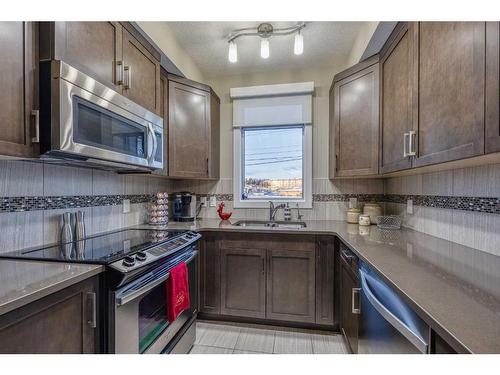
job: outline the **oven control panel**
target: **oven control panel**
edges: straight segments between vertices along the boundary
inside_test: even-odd
[[[123,258],[109,265],[112,268],[122,273],[127,273],[157,261],[178,251],[179,250],[196,242],[201,238],[201,235],[195,232],[188,231],[179,236],[178,236],[159,245],[143,251],[138,251]]]

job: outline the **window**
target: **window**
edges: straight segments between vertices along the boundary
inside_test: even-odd
[[[312,208],[312,94],[314,87],[313,81],[303,83],[247,87],[230,89],[233,106],[234,174],[233,176],[234,208],[268,208],[270,201],[281,203],[290,202],[293,207]]]
[[[236,207],[269,207],[269,201],[290,202],[294,208],[296,203],[303,208],[311,208],[311,202],[311,127],[302,125],[258,127],[242,127],[235,130],[235,184],[234,201]]]
[[[285,126],[276,128],[243,128],[241,133],[243,149],[242,154],[242,199],[291,199],[295,200],[304,198],[303,183],[303,126]]]

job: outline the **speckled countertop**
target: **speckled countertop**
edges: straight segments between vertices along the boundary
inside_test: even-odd
[[[56,262],[23,261],[0,259],[0,315],[4,314],[15,309],[41,298],[56,292],[95,275],[103,271],[103,267],[99,265],[71,264]]]
[[[168,229],[188,229],[198,231],[236,231],[301,233],[336,235],[399,292],[423,319],[444,338],[455,342],[465,351],[476,353],[500,353],[500,257],[435,237],[407,229],[396,231],[382,231],[373,226],[363,233],[356,224],[350,224],[340,221],[309,221],[306,228],[296,229],[260,228],[256,229],[233,226],[230,221],[222,222],[218,220],[208,219],[190,223],[169,223]],[[139,227],[152,228],[145,225]]]

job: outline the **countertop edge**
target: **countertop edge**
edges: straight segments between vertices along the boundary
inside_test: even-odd
[[[4,305],[0,307],[0,316],[15,310],[57,292],[101,273],[104,271],[104,267],[99,265],[92,265],[93,267],[86,271],[74,276],[69,277],[56,283],[46,287],[42,287],[38,290],[8,302]],[[42,262],[45,263],[55,263],[53,262]],[[34,261],[25,261],[29,263]]]

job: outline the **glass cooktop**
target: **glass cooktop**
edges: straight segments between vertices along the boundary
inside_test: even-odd
[[[90,237],[84,240],[74,242],[66,244],[60,244],[47,247],[26,249],[9,252],[0,254],[0,258],[18,258],[27,259],[87,263],[108,264],[121,259],[128,255],[139,251],[143,251],[169,241],[173,241],[187,231],[183,230],[151,230],[131,229]]]

